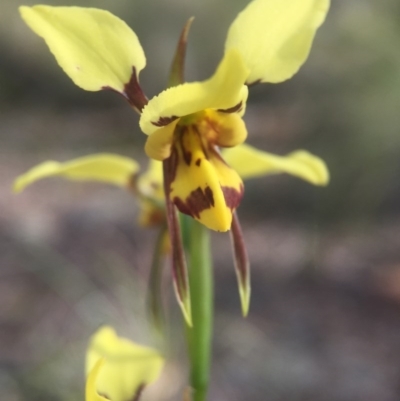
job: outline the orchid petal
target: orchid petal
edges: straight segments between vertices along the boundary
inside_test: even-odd
[[[245,179],[272,174],[287,173],[302,179],[318,186],[326,186],[329,181],[329,172],[323,160],[316,156],[304,150],[299,150],[291,153],[285,156],[280,156],[276,155],[256,149],[246,144],[242,144],[234,148],[223,150],[223,157],[228,164],[237,171],[240,176]]]
[[[20,12],[23,19],[34,32],[45,40],[60,66],[76,85],[88,91],[96,91],[108,88],[124,94],[126,88],[133,76],[136,80],[140,71],[145,67],[146,61],[143,50],[135,33],[119,18],[106,11],[93,8],[67,7],[55,7],[38,5],[33,7],[20,6]]]
[[[290,78],[296,73],[307,58],[317,29],[324,21],[330,5],[330,0],[254,0],[239,14],[230,27],[225,45],[225,50],[237,49],[241,54],[250,72],[245,83],[267,82],[274,83],[281,82]]]
[[[88,401],[110,401],[98,394],[96,387],[96,383],[101,369],[104,364],[104,359],[100,358],[93,367],[88,375],[86,383],[85,394],[85,400]]]
[[[36,166],[17,178],[14,183],[14,192],[20,192],[29,185],[44,178],[55,176],[61,176],[70,180],[83,181],[100,181],[124,187],[128,185],[133,175],[139,170],[139,166],[137,162],[129,158],[111,154],[96,154],[61,163],[54,161],[47,161]]]
[[[201,82],[185,83],[168,89],[162,92],[157,96],[150,100],[143,110],[140,120],[140,127],[144,133],[150,135],[161,127],[170,123],[180,117],[187,116],[209,108],[214,109],[228,109],[235,106],[240,103],[244,103],[247,97],[248,91],[244,83],[248,74],[248,70],[244,64],[241,56],[238,51],[232,50],[226,52],[225,56],[219,65],[214,75],[208,80]]]
[[[163,127],[159,128],[150,135],[148,137],[145,146],[145,151],[148,156],[153,159],[160,161],[164,160],[171,155],[171,149],[173,138],[174,132],[177,124],[179,121],[178,119],[173,122]]]
[[[118,336],[112,327],[106,326],[99,329],[93,336],[90,342],[86,358],[86,364],[87,372],[91,372],[94,367],[101,370],[97,372],[96,388],[97,392],[104,395],[113,401],[125,401],[134,399],[135,396],[144,386],[153,382],[159,377],[161,370],[164,364],[164,360],[158,352],[151,348],[139,345],[127,339]],[[104,361],[100,369],[97,364],[102,357]]]
[[[175,162],[173,177],[169,190],[169,196],[181,212],[191,216],[212,230],[221,231],[226,231],[230,229],[232,221],[232,213],[239,204],[243,194],[243,183],[237,173],[226,164],[214,148],[205,149],[201,140],[201,136],[192,127],[188,127],[175,149],[175,155],[170,156]]]

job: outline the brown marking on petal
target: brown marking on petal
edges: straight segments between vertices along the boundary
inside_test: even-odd
[[[200,139],[200,142],[203,154],[204,154],[206,159],[208,160],[209,158],[208,152],[206,146],[205,148],[204,139],[207,139],[207,143],[209,143],[208,138],[206,138],[202,137],[202,136],[197,125],[196,126],[195,124],[191,126],[192,128],[196,133]]]
[[[214,202],[213,193],[210,187],[208,186],[207,186],[204,191],[204,193],[208,201],[211,206],[214,206]]]
[[[134,399],[133,397],[132,401],[137,401],[139,400],[145,386],[145,384],[141,384],[138,388],[138,389],[135,394]]]
[[[138,195],[138,181],[139,175],[136,171],[136,173],[130,175],[128,179],[127,185],[126,185],[129,191],[130,190],[136,195]]]
[[[239,191],[234,188],[225,186],[222,186],[221,188],[224,195],[226,205],[232,210],[236,209],[239,205],[244,193],[244,187],[242,183]]]
[[[135,67],[132,67],[132,73],[129,83],[125,84],[123,93],[127,98],[129,102],[141,112],[144,107],[149,102],[143,91],[139,83]]]
[[[200,213],[204,210],[209,209],[215,205],[213,194],[211,188],[207,186],[204,190],[200,187],[192,191],[188,197],[184,200],[177,197],[174,198],[173,201],[179,210],[179,211],[192,217],[200,218]]]
[[[179,134],[179,138],[178,138],[180,146],[182,153],[183,158],[186,165],[190,166],[192,159],[192,153],[191,151],[186,149],[183,141],[185,133],[187,132],[187,128],[186,127],[182,127],[182,129],[180,133]]]
[[[196,165],[196,166],[200,167],[202,159],[200,158],[198,158],[195,163]]]
[[[165,209],[158,208],[154,207],[155,208],[148,212],[147,211],[144,215],[142,211],[142,213],[141,217],[140,224],[145,227],[156,227],[165,224],[166,218],[165,213],[166,215]]]
[[[229,113],[235,113],[241,111],[242,107],[242,102],[241,100],[238,104],[230,108],[226,109],[218,109],[218,112]]]
[[[154,122],[154,121],[151,122],[154,126],[161,127],[165,126],[176,120],[176,119],[180,117],[176,116],[171,116],[169,117],[160,117],[158,121]]]
[[[246,83],[246,84],[248,87],[253,86],[262,82],[262,80],[260,79],[257,80],[250,83]]]
[[[163,165],[164,163],[163,173],[164,183],[165,197],[168,198],[171,191],[171,184],[175,179],[176,177],[179,160],[178,150],[177,150],[176,146],[172,146],[171,150],[171,154],[169,158],[165,159]]]
[[[143,91],[138,81],[137,75],[135,67],[132,67],[132,72],[131,77],[128,83],[124,85],[124,90],[121,92],[111,87],[107,86],[102,87],[103,90],[110,90],[118,93],[121,95],[140,113],[147,104],[148,100]]]

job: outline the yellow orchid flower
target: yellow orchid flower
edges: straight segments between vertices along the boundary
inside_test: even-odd
[[[252,0],[230,25],[225,45],[225,53],[212,77],[202,82],[183,83],[183,68],[188,30],[192,20],[188,21],[182,33],[174,61],[170,82],[172,86],[151,99],[147,99],[139,83],[139,73],[146,65],[144,53],[136,34],[120,19],[106,11],[93,8],[36,6],[32,7],[20,7],[21,16],[31,29],[45,40],[60,66],[76,85],[88,91],[112,90],[122,95],[140,114],[139,128],[149,137],[144,148],[151,159],[163,162],[163,182],[166,205],[166,214],[171,242],[175,290],[187,322],[191,324],[190,300],[186,265],[176,209],[194,218],[212,230],[225,231],[231,230],[243,312],[247,314],[250,290],[247,259],[239,222],[235,213],[243,195],[242,174],[249,176],[277,172],[288,172],[318,185],[324,185],[329,178],[323,161],[306,153],[296,153],[283,157],[259,153],[253,158],[248,155],[249,148],[238,148],[247,138],[247,129],[242,118],[245,112],[249,85],[257,83],[277,83],[289,79],[297,72],[308,56],[316,31],[324,21],[330,5],[330,0]],[[220,148],[229,148],[226,154]]]
[[[104,326],[97,331],[93,336],[88,347],[86,359],[86,369],[88,373],[86,385],[86,401],[127,401],[138,400],[141,393],[145,386],[154,382],[159,376],[164,364],[164,359],[157,351],[151,348],[139,345],[127,339],[118,336],[113,328],[108,326]]]
[[[232,214],[239,204],[243,194],[243,185],[239,175],[222,160],[218,148],[235,146],[246,140],[247,132],[243,118],[248,92],[247,85],[257,82],[281,82],[289,78],[297,71],[307,58],[315,32],[323,22],[329,7],[329,0],[253,0],[236,18],[229,29],[225,45],[225,54],[214,75],[204,82],[186,83],[167,89],[147,102],[138,81],[138,74],[145,66],[146,62],[143,50],[135,33],[121,20],[108,12],[92,8],[36,6],[20,8],[23,19],[39,36],[43,37],[62,68],[78,86],[91,91],[111,89],[122,94],[141,113],[140,126],[143,132],[149,136],[146,146],[146,151],[150,158],[167,162],[169,178],[165,180],[168,197],[182,213],[190,215],[213,230],[226,231],[231,228]]]

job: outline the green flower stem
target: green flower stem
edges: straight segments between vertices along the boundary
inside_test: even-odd
[[[193,391],[193,401],[205,401],[209,384],[213,318],[213,286],[212,263],[210,247],[210,235],[209,230],[195,220],[190,219],[189,244],[189,278],[191,297],[193,328],[187,328],[187,334],[191,372],[190,380]]]

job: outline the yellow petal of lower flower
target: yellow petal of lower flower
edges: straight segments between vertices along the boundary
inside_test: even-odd
[[[280,156],[261,151],[245,144],[229,149],[223,150],[223,156],[227,163],[235,169],[243,179],[261,176],[270,174],[287,173],[303,179],[315,185],[324,186],[328,184],[329,180],[329,173],[324,161],[308,152],[303,150],[296,151],[285,156]]]
[[[125,85],[130,82],[133,72],[137,74],[145,67],[146,61],[143,50],[135,33],[119,18],[106,11],[93,8],[67,7],[54,7],[40,5],[32,7],[20,6],[21,16],[31,29],[45,40],[60,66],[76,85],[88,91],[96,91],[108,87],[122,93]]]
[[[96,387],[96,383],[98,378],[99,373],[101,369],[104,364],[104,359],[100,358],[95,364],[88,375],[86,383],[85,396],[85,400],[88,401],[108,401],[107,399],[98,394]]]
[[[160,354],[156,351],[148,347],[144,347],[124,338],[118,337],[114,329],[107,326],[98,330],[91,339],[87,353],[86,363],[87,373],[91,371],[101,357],[104,359],[96,381],[96,388],[98,393],[103,394],[112,401],[127,401],[135,399],[135,395],[140,391],[143,386],[151,383],[159,377],[164,361]]]
[[[194,130],[189,128],[177,145],[175,150],[178,154],[175,176],[171,184],[170,197],[181,212],[190,215],[209,228],[218,231],[226,231],[230,229],[232,221],[232,213],[239,204],[243,194],[243,186],[242,181],[236,172],[227,166],[216,151],[209,148],[206,153],[199,135]]]
[[[89,180],[105,182],[120,186],[125,186],[129,184],[131,178],[139,169],[137,162],[129,158],[111,154],[97,154],[76,159],[64,163],[60,163],[55,161],[48,161],[36,166],[17,178],[14,183],[14,191],[19,192],[29,185],[41,179],[54,176],[61,176],[72,180],[83,181]]]
[[[290,78],[297,72],[308,56],[316,30],[322,24],[329,9],[330,0],[254,0],[236,17],[229,30],[225,46],[226,50],[235,49],[240,51],[250,72],[246,83],[263,82],[278,83]]]
[[[140,120],[140,126],[143,132],[149,135],[156,131],[161,126],[166,125],[175,119],[180,117],[189,115],[209,108],[214,109],[228,109],[246,101],[248,92],[247,88],[244,84],[248,75],[248,70],[244,63],[240,54],[236,50],[231,50],[226,52],[214,75],[210,79],[203,82],[199,82],[187,83],[170,88],[162,92],[157,96],[150,100],[143,110]]]

